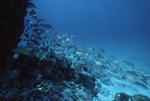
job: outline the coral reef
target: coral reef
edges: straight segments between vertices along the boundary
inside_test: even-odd
[[[31,98],[35,100],[39,99],[39,98],[44,100],[44,98],[48,99],[52,99],[56,98],[61,100],[59,101],[63,101],[62,98],[66,99],[66,96],[68,96],[67,98],[73,97],[71,98],[75,100],[78,95],[78,99],[85,99],[86,100],[90,98],[91,100],[93,96],[97,95],[98,91],[96,91],[95,86],[95,81],[94,77],[91,77],[87,75],[82,74],[78,74],[75,70],[70,68],[71,64],[66,60],[65,62],[63,57],[63,60],[55,56],[51,56],[47,57],[48,58],[44,60],[40,60],[39,58],[30,56],[25,54],[21,54],[16,60],[9,58],[9,63],[8,67],[7,74],[5,73],[1,79],[2,81],[0,82],[1,84],[3,83],[4,84],[0,86],[0,88],[2,92],[0,92],[2,96],[1,99],[6,99],[4,100],[10,101],[14,100],[17,101],[21,100],[23,101],[29,99],[31,100]],[[82,93],[82,98],[80,98]],[[91,95],[92,96],[87,96],[89,95],[87,94]],[[36,97],[33,96],[37,95],[36,96]],[[66,100],[69,101],[71,100]]]

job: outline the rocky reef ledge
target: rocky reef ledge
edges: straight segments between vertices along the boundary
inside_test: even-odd
[[[19,37],[20,37],[22,33],[23,35],[24,27],[24,17],[25,17],[27,12],[26,9],[29,6],[27,5],[29,1],[27,0],[0,0],[0,71],[3,71],[5,67],[6,63],[5,61],[6,57],[11,50],[12,48],[16,48],[17,46],[18,41],[19,43]]]

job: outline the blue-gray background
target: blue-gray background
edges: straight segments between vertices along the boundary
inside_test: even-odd
[[[78,44],[91,47],[96,46],[101,46],[109,55],[109,53],[117,57],[117,58],[122,60],[125,59],[134,63],[137,68],[145,68],[150,70],[150,0],[38,0],[34,1],[38,8],[36,11],[39,18],[43,18],[46,19],[46,23],[48,23],[54,26],[55,30],[61,34],[65,34],[67,33],[76,37],[76,40],[77,44]]]

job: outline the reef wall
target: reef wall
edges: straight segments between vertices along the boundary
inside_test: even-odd
[[[5,67],[6,63],[6,56],[8,56],[8,54],[11,50],[13,48],[17,47],[17,43],[19,42],[19,38],[23,32],[24,30],[24,17],[26,16],[27,10],[26,12],[27,5],[28,0],[0,0],[0,71],[3,71]]]

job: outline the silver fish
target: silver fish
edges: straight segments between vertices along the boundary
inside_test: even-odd
[[[38,18],[37,23],[45,22],[45,19],[39,19]]]
[[[125,69],[126,68],[122,63],[122,61],[116,60],[115,59],[112,63],[114,64],[112,65],[116,65],[115,66],[120,68],[121,69]]]
[[[114,83],[121,87],[125,88],[127,86],[125,84],[118,82],[115,81]]]
[[[12,49],[13,52],[19,54],[23,54],[30,55],[30,53],[26,48],[22,47],[17,47],[19,48]]]
[[[137,91],[132,85],[126,85],[126,87],[130,89],[130,90]]]
[[[133,70],[137,73],[144,74],[149,74],[149,72],[143,69],[135,69]]]
[[[103,57],[100,52],[96,52],[96,54],[95,54],[97,58],[103,58]]]
[[[147,85],[148,85],[147,81],[139,78],[135,78],[134,81],[137,81],[142,84]]]
[[[68,50],[69,49],[77,47],[73,44],[68,45],[66,46]]]
[[[116,74],[117,72],[118,74],[120,70],[115,66],[110,65],[109,70],[114,73]]]
[[[26,3],[28,4],[28,9],[33,8],[37,8],[34,3],[30,2]]]
[[[132,63],[125,60],[124,59],[124,63],[125,63],[130,67],[131,67],[132,69],[136,67],[132,64]]]
[[[116,59],[116,57],[110,54],[109,55],[112,59]]]
[[[121,77],[117,75],[115,75],[111,76],[117,79],[117,80],[121,80]]]
[[[35,34],[39,35],[45,32],[45,30],[43,29],[34,29],[31,31]]]
[[[97,47],[100,52],[105,53],[104,49],[100,48],[101,47]]]
[[[134,84],[134,85],[144,89],[149,89],[147,86],[139,82],[136,81],[132,83]]]
[[[112,64],[116,66],[123,64],[122,63],[122,61],[117,60],[113,60],[115,61],[112,61]]]
[[[52,45],[55,47],[61,47],[61,44],[60,43],[56,43]]]
[[[33,27],[37,29],[39,29],[44,28],[44,24],[35,24],[31,25],[31,29]]]
[[[104,58],[100,58],[98,59],[101,63],[106,64],[108,63],[107,59],[103,57]]]
[[[124,74],[127,76],[138,77],[138,75],[133,71],[124,71]]]
[[[52,25],[48,24],[44,24],[44,27],[48,29],[54,29],[54,27]]]

